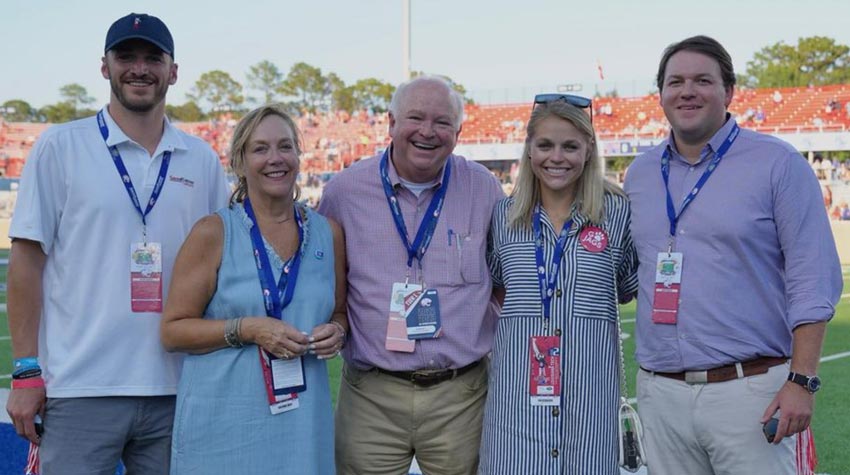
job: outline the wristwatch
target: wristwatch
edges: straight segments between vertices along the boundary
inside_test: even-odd
[[[790,381],[800,385],[804,387],[809,393],[813,394],[818,391],[821,387],[821,381],[819,377],[815,375],[810,377],[799,373],[790,372],[787,379]]]

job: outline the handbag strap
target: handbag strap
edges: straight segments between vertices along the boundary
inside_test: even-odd
[[[614,294],[614,301],[616,322],[619,370],[620,388],[621,403],[628,401],[628,387],[626,378],[624,353],[623,346],[623,335],[621,325],[621,321],[619,295],[619,289],[617,277],[617,267],[614,261],[614,252],[609,252],[610,257],[612,282]]]

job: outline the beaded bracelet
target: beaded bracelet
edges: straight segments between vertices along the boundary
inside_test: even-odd
[[[239,318],[226,320],[224,337],[226,344],[232,348],[239,348],[244,347],[240,337],[241,323],[242,317]]]

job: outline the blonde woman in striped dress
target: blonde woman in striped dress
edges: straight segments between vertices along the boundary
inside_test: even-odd
[[[616,304],[630,300],[637,290],[636,270],[637,260],[629,231],[629,205],[620,187],[605,181],[590,116],[591,102],[588,98],[558,94],[538,94],[527,128],[527,136],[515,192],[497,205],[492,220],[489,262],[494,285],[505,298],[493,350],[479,467],[480,474],[532,473],[536,475],[576,474],[617,475],[617,413],[619,393]]]

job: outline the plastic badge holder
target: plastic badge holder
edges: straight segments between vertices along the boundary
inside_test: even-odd
[[[643,444],[643,430],[637,413],[631,405],[623,398],[620,405],[619,412],[619,440],[620,444],[619,455],[619,466],[625,470],[631,472],[637,472],[646,462]]]

